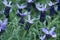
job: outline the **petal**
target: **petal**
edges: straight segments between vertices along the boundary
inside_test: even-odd
[[[28,15],[28,20],[31,20],[31,15]]]
[[[54,5],[52,4],[54,3],[50,1],[51,2],[47,4],[50,6]]]
[[[55,28],[54,26],[53,28],[50,28],[52,29],[48,32],[50,33],[54,32]]]
[[[36,5],[35,3],[37,10],[41,11],[42,9],[43,8],[39,8],[43,6],[39,4],[41,3],[37,3]]]
[[[34,4],[37,6],[35,7],[40,7],[41,6],[40,3]]]
[[[11,5],[12,1],[11,2],[10,0],[9,5]]]
[[[31,20],[27,21],[32,24],[35,22]]]
[[[28,12],[26,11],[22,14],[27,15]]]
[[[55,7],[55,11],[57,11],[58,7],[56,5]]]
[[[34,2],[31,0],[27,0],[27,2]]]
[[[49,34],[49,32],[47,28],[42,28],[42,30],[45,34]]]
[[[53,37],[57,37],[56,33],[54,32],[53,32],[49,34]]]
[[[46,36],[46,35],[43,36],[42,37],[41,35],[40,40],[44,40]]]
[[[3,23],[3,24],[7,25],[8,21],[8,19],[6,18]]]
[[[46,3],[42,8],[42,11],[47,11],[47,7],[46,9],[47,5]]]
[[[19,4],[16,4],[18,8],[20,7]]]
[[[23,9],[28,5],[22,4],[19,6],[17,3],[18,8]]]
[[[43,9],[36,6],[37,10],[41,11]]]
[[[3,4],[6,6],[8,2],[5,0],[4,0]]]
[[[4,30],[6,30],[6,26],[7,25],[3,24],[1,29]]]

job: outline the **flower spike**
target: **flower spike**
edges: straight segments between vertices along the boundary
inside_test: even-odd
[[[54,32],[55,28],[56,27],[52,27],[50,31],[45,28],[42,28],[42,31],[47,35],[49,35],[53,37],[57,37],[56,33]]]

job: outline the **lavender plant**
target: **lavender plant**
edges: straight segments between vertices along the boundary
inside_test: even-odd
[[[1,0],[1,2],[0,3],[3,3],[1,4],[0,5],[2,6],[4,3],[5,7],[5,8],[3,16],[1,16],[3,14],[0,14],[0,17],[1,17],[0,20],[1,20],[0,23],[0,40],[59,40],[60,38],[60,26],[59,28],[60,24],[60,18],[59,20],[60,16],[60,12],[58,12],[59,6],[58,8],[59,2],[59,0],[56,1],[56,0],[52,2],[51,0]],[[54,15],[55,16],[55,18],[54,16],[52,21],[50,17],[48,20],[47,16],[51,17],[53,17],[49,15]],[[55,8],[53,7],[57,6],[57,10],[55,10]],[[58,14],[56,17],[55,15],[57,11],[57,15]],[[10,10],[12,9],[12,11],[10,14]],[[12,21],[8,21],[8,17],[9,19]],[[20,23],[18,26],[18,21]],[[55,25],[58,27],[53,26]],[[12,2],[13,5],[11,5]],[[18,15],[19,17],[20,18],[17,17]],[[23,24],[23,26],[20,25]],[[5,19],[4,21],[2,20]],[[13,6],[14,4],[14,8]],[[38,16],[39,14],[39,18]],[[41,35],[43,36],[40,36]]]

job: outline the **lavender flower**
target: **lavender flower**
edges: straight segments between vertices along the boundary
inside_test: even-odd
[[[18,6],[17,15],[18,17],[19,15],[20,19],[19,23],[24,24],[24,18],[27,14],[27,11],[23,13],[22,14],[22,9],[26,8],[26,5],[25,4],[21,4],[20,7],[17,3],[16,5]]]
[[[12,1],[8,2],[5,0],[4,0],[3,4],[6,6],[5,9],[4,13],[6,16],[6,18],[9,18],[9,13],[12,6],[11,5],[12,2],[10,2]]]
[[[46,6],[47,6],[46,3],[44,7],[43,4],[41,5],[38,3],[37,2],[36,7],[39,11],[41,11],[40,17],[40,21],[43,22],[45,21],[46,15],[46,9],[47,11]]]
[[[26,5],[25,4],[21,4],[19,7],[19,4],[15,4],[18,6],[17,14],[19,17],[19,13],[22,13],[22,9],[26,8]]]
[[[50,16],[53,16],[54,14],[58,14],[55,10],[54,5],[58,3],[57,2],[55,3],[54,3],[50,1],[51,2],[47,4],[50,6]]]
[[[0,20],[0,34],[1,34],[6,30],[6,26],[8,22],[8,21],[7,17],[4,21]]]
[[[25,28],[25,30],[29,30],[29,29],[34,22],[35,18],[34,19],[30,19],[30,15],[28,15],[28,20],[26,20],[27,22]]]
[[[24,24],[24,18],[27,14],[28,16],[27,11],[21,14],[21,12],[20,14],[18,10],[19,15],[20,19],[19,23]]]
[[[56,33],[54,32],[55,28],[56,27],[52,27],[50,31],[46,28],[42,28],[42,30],[46,35],[46,39],[49,39],[51,37],[57,37]]]

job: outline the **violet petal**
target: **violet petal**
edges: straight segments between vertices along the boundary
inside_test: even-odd
[[[45,34],[49,34],[49,32],[47,28],[42,28],[42,30]]]

